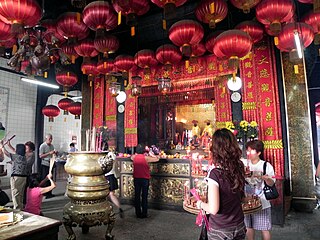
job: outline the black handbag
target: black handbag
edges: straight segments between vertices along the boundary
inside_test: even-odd
[[[208,240],[207,229],[204,219],[202,222],[201,230],[199,238],[199,240]]]
[[[279,197],[279,194],[275,185],[275,183],[271,186],[267,185],[267,184],[264,180],[264,189],[263,187],[264,194],[267,200],[270,200],[275,199]],[[266,173],[266,167],[267,163],[265,160],[263,167],[263,175],[267,174]]]
[[[10,200],[7,194],[5,193],[7,192],[5,192],[0,189],[0,206],[3,206],[7,204]]]

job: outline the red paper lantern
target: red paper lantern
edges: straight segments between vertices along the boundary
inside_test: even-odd
[[[69,59],[70,59],[72,63],[75,63],[75,61],[79,56],[75,50],[74,47],[76,45],[70,44],[63,44],[61,47],[61,51],[65,54],[66,54]]]
[[[259,23],[252,21],[246,21],[242,22],[235,27],[235,29],[241,30],[247,33],[251,38],[254,44],[260,41],[263,37],[264,30],[262,25]]]
[[[6,23],[0,20],[0,41],[9,39],[13,37],[11,34],[11,26],[10,24],[6,24]]]
[[[113,70],[114,72],[114,61],[111,59],[104,59],[102,60],[97,63],[97,68],[96,66],[97,71],[101,74],[107,75],[111,73]]]
[[[307,4],[311,4],[315,1],[313,0],[299,0],[297,1],[303,3]]]
[[[75,103],[71,103],[68,108],[68,110],[71,114],[75,115],[75,119],[80,119],[81,112],[81,108],[82,104],[79,102],[73,102]]]
[[[43,34],[43,38],[45,42],[51,44],[55,44],[62,43],[66,41],[66,39],[58,33],[56,26],[56,21],[51,19],[47,19],[42,21],[41,20],[41,25],[46,28],[46,30]]]
[[[216,24],[217,23],[221,21],[226,17],[228,12],[228,8],[227,4],[225,0],[204,0],[200,2],[195,11],[195,14],[198,20],[205,23],[209,23],[209,27],[211,28],[215,28]]]
[[[176,45],[180,47],[182,47],[182,54],[186,56],[190,55],[191,53],[191,46],[194,45],[198,44],[202,39],[204,35],[204,30],[200,23],[197,22],[192,20],[182,20],[173,24],[169,30],[169,39]]]
[[[6,48],[11,48],[15,45],[17,44],[17,39],[15,37],[11,36],[12,37],[4,41],[0,41],[0,46],[5,48],[8,49]]]
[[[42,16],[42,12],[41,8],[35,0],[1,0],[0,9],[1,20],[8,24],[12,25],[11,31],[14,33],[19,33],[23,32],[23,26],[33,27],[38,23]]]
[[[206,51],[205,45],[201,42],[200,43],[192,46],[192,52],[190,57],[198,57],[204,55],[204,54]]]
[[[239,57],[240,58],[241,58],[247,55],[250,51],[252,47],[252,41],[250,36],[246,33],[240,30],[229,30],[222,33],[216,38],[213,49],[214,54],[219,58],[228,58],[230,67],[234,68],[238,66]]]
[[[54,105],[48,105],[42,108],[42,114],[48,117],[49,117],[49,122],[53,122],[54,121],[54,117],[57,117],[60,113],[60,111],[58,107]]]
[[[120,45],[119,41],[117,37],[113,35],[107,35],[102,37],[94,39],[94,46],[96,49],[98,51],[104,54],[104,57],[107,58],[109,53],[113,53],[117,51],[118,50]]]
[[[75,102],[72,99],[68,98],[63,98],[61,99],[60,99],[58,103],[58,107],[63,110],[64,110],[64,115],[68,115],[68,109],[70,105],[71,104]]]
[[[91,61],[87,62],[83,62],[81,66],[81,70],[83,74],[88,75],[88,79],[90,83],[90,87],[92,86],[92,82],[94,77],[98,75],[99,75],[99,73],[97,69],[97,64],[95,62]]]
[[[81,15],[80,13],[72,12],[68,12],[59,16],[57,23],[57,30],[60,35],[63,36],[68,39],[69,42],[73,42],[77,40],[81,40],[85,38],[89,35],[90,32],[88,28],[84,23],[82,20]]]
[[[182,57],[182,56],[178,48],[171,44],[166,44],[157,48],[156,53],[156,59],[161,63],[168,67],[170,67],[174,64],[178,64],[181,61]]]
[[[112,6],[108,2],[100,1],[93,1],[95,2],[90,3],[84,8],[83,13],[83,21],[91,30],[96,31],[96,37],[104,36],[105,30],[110,30],[114,29],[117,25],[117,17]]]
[[[120,55],[115,58],[114,64],[117,68],[118,70],[122,72],[123,76],[123,78],[128,79],[127,73],[128,73],[130,69],[134,66],[134,58],[132,56],[128,55]]]
[[[285,25],[280,33],[278,37],[279,41],[277,48],[281,50],[281,51],[290,52],[295,55],[290,56],[291,60],[295,59],[296,46],[294,37],[296,32],[299,36],[300,42],[303,48],[305,48],[309,46],[312,42],[314,37],[313,28],[307,24],[305,23],[301,23],[295,22],[297,23],[290,23]]]
[[[258,21],[265,25],[270,25],[270,29],[276,36],[281,30],[281,23],[285,23],[289,21],[293,16],[295,11],[295,7],[293,1],[291,0],[264,0],[256,6],[256,17]]]
[[[176,7],[182,6],[188,0],[154,0],[150,0],[159,7],[164,8],[164,18],[167,19],[171,18],[175,15],[175,11]]]
[[[315,34],[314,39],[314,43],[315,45],[319,45],[320,43],[320,12],[316,12],[312,11],[303,17],[301,21],[311,26],[312,27]]]
[[[208,35],[205,42],[205,46],[208,52],[209,51],[211,53],[213,53],[213,50],[214,42],[218,35],[222,33],[223,32],[222,30],[218,30],[218,31],[213,32]]]
[[[113,6],[115,10],[118,14],[122,14],[126,16],[126,24],[131,27],[131,36],[135,35],[135,31],[134,28],[137,24],[137,18],[138,14],[139,16],[144,14],[148,12],[150,7],[149,2],[148,0],[114,0],[113,2]],[[120,18],[121,20],[121,15]]]
[[[244,13],[249,13],[251,8],[255,7],[261,0],[230,0],[231,4],[237,8],[242,9]]]
[[[134,58],[134,60],[135,64],[141,68],[145,69],[149,69],[153,66],[157,65],[158,63],[157,59],[156,59],[154,51],[149,49],[146,49],[138,51],[135,55]]]
[[[62,85],[65,89],[69,88],[73,86],[78,82],[78,78],[76,74],[72,72],[60,72],[56,74],[56,80],[58,84]]]
[[[97,56],[99,53],[96,49],[94,45],[94,41],[90,39],[84,39],[79,43],[74,46],[74,48],[77,54],[80,56],[87,58],[89,58]]]

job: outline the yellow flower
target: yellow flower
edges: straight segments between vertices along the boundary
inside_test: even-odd
[[[231,122],[225,122],[227,130],[228,129],[229,130],[234,129],[234,124]]]
[[[246,128],[247,127],[249,123],[247,121],[243,120],[242,120],[239,125],[240,125],[241,128]]]
[[[251,121],[250,124],[251,127],[257,127],[258,125],[256,121]]]

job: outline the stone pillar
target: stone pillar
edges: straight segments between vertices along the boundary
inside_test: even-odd
[[[312,136],[308,90],[306,72],[304,59],[297,65],[298,69],[298,73],[294,72],[295,67],[293,63],[289,61],[289,53],[282,53],[282,69],[284,90],[286,115],[287,117],[287,132],[289,159],[289,164],[292,194],[293,197],[292,206],[300,211],[312,211],[315,205],[314,191],[313,149]]]

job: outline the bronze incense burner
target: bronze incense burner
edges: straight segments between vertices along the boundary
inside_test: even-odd
[[[72,228],[79,225],[82,229],[82,233],[88,233],[90,227],[101,225],[103,224],[107,226],[105,238],[108,240],[114,238],[111,232],[113,228],[115,220],[115,216],[112,207],[107,199],[109,192],[109,186],[105,178],[104,174],[111,170],[115,159],[115,154],[111,152],[103,152],[99,153],[93,152],[77,152],[75,153],[70,153],[65,168],[66,172],[72,176],[70,181],[67,186],[67,194],[71,201],[65,205],[63,212],[63,223],[69,235],[67,240],[75,240],[76,236]]]

